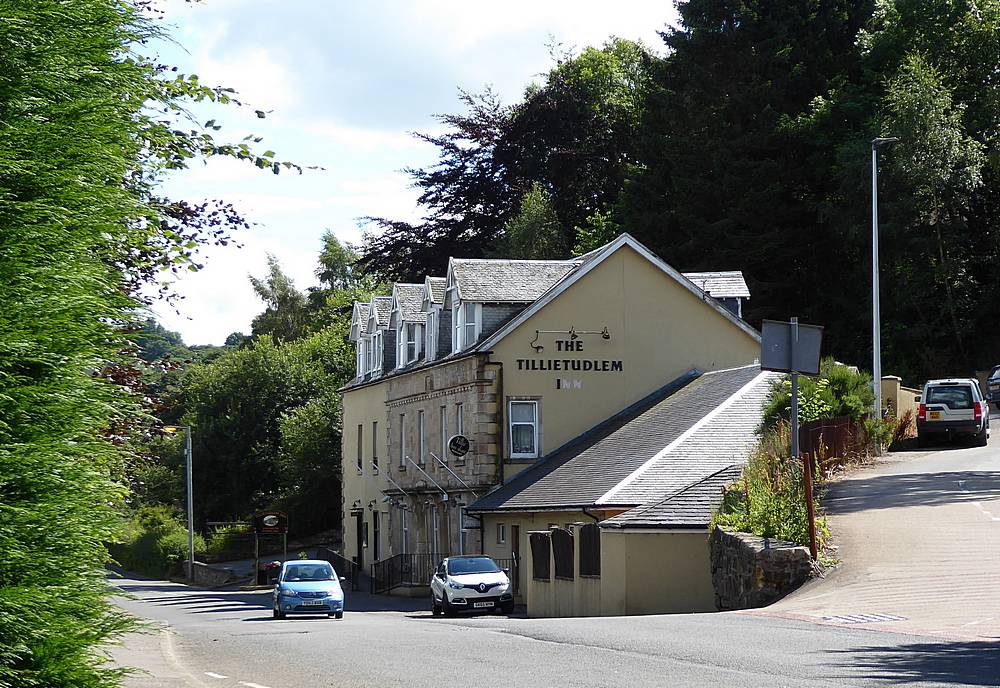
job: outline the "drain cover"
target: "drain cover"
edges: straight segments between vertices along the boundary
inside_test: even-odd
[[[873,614],[850,614],[821,617],[826,621],[839,624],[854,624],[877,623],[890,622],[906,620],[906,617],[890,614],[877,613]]]

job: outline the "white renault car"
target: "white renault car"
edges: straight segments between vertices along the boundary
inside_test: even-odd
[[[480,555],[447,557],[441,561],[430,581],[432,610],[434,615],[451,615],[459,611],[492,611],[498,609],[505,613],[511,613],[514,604],[510,581],[507,575],[491,557]]]
[[[921,446],[926,446],[932,436],[951,438],[960,435],[972,437],[977,445],[986,447],[990,434],[990,407],[982,394],[977,380],[969,379],[952,378],[928,381],[924,386],[919,405],[917,421],[918,441]]]

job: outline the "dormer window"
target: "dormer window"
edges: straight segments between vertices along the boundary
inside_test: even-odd
[[[482,310],[482,304],[465,302],[452,309],[454,331],[453,344],[453,352],[457,353],[469,348],[477,342],[481,332]]]
[[[421,352],[423,333],[421,324],[409,322],[402,324],[398,332],[398,346],[397,367],[402,367],[417,360]]]

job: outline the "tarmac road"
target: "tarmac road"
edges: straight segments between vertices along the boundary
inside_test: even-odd
[[[827,578],[814,581],[762,612],[816,621],[838,616],[840,621],[871,615],[897,619],[858,625],[929,636],[1000,641],[1000,419],[993,420],[992,437],[987,448],[960,444],[889,455],[883,462],[835,483],[826,499],[831,529],[842,565]]]
[[[323,617],[271,620],[269,592],[206,591],[166,582],[125,579],[115,583],[133,597],[118,599],[124,608],[155,623],[160,629],[144,636],[131,636],[113,653],[118,662],[151,672],[128,679],[130,688],[294,688],[392,686],[440,688],[444,686],[546,688],[569,686],[788,687],[859,686],[1000,686],[1000,649],[992,643],[927,638],[738,613],[609,618],[531,619],[490,616],[450,619],[431,617],[424,602],[350,593],[344,620]]]

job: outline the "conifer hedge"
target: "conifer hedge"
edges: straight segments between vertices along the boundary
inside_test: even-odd
[[[206,230],[208,209],[173,204],[155,196],[157,177],[166,169],[182,167],[192,157],[222,154],[248,159],[262,168],[272,161],[256,157],[244,146],[217,147],[197,126],[185,130],[169,125],[173,105],[185,100],[229,100],[225,89],[209,89],[135,54],[156,30],[144,0],[9,0],[0,5],[0,688],[113,686],[119,683],[121,672],[103,661],[100,646],[129,628],[131,622],[108,601],[104,572],[106,544],[116,537],[123,501],[125,456],[139,416],[122,375],[130,363],[123,333],[138,304],[138,289],[166,265],[189,266],[194,245],[219,233],[227,218]]]

